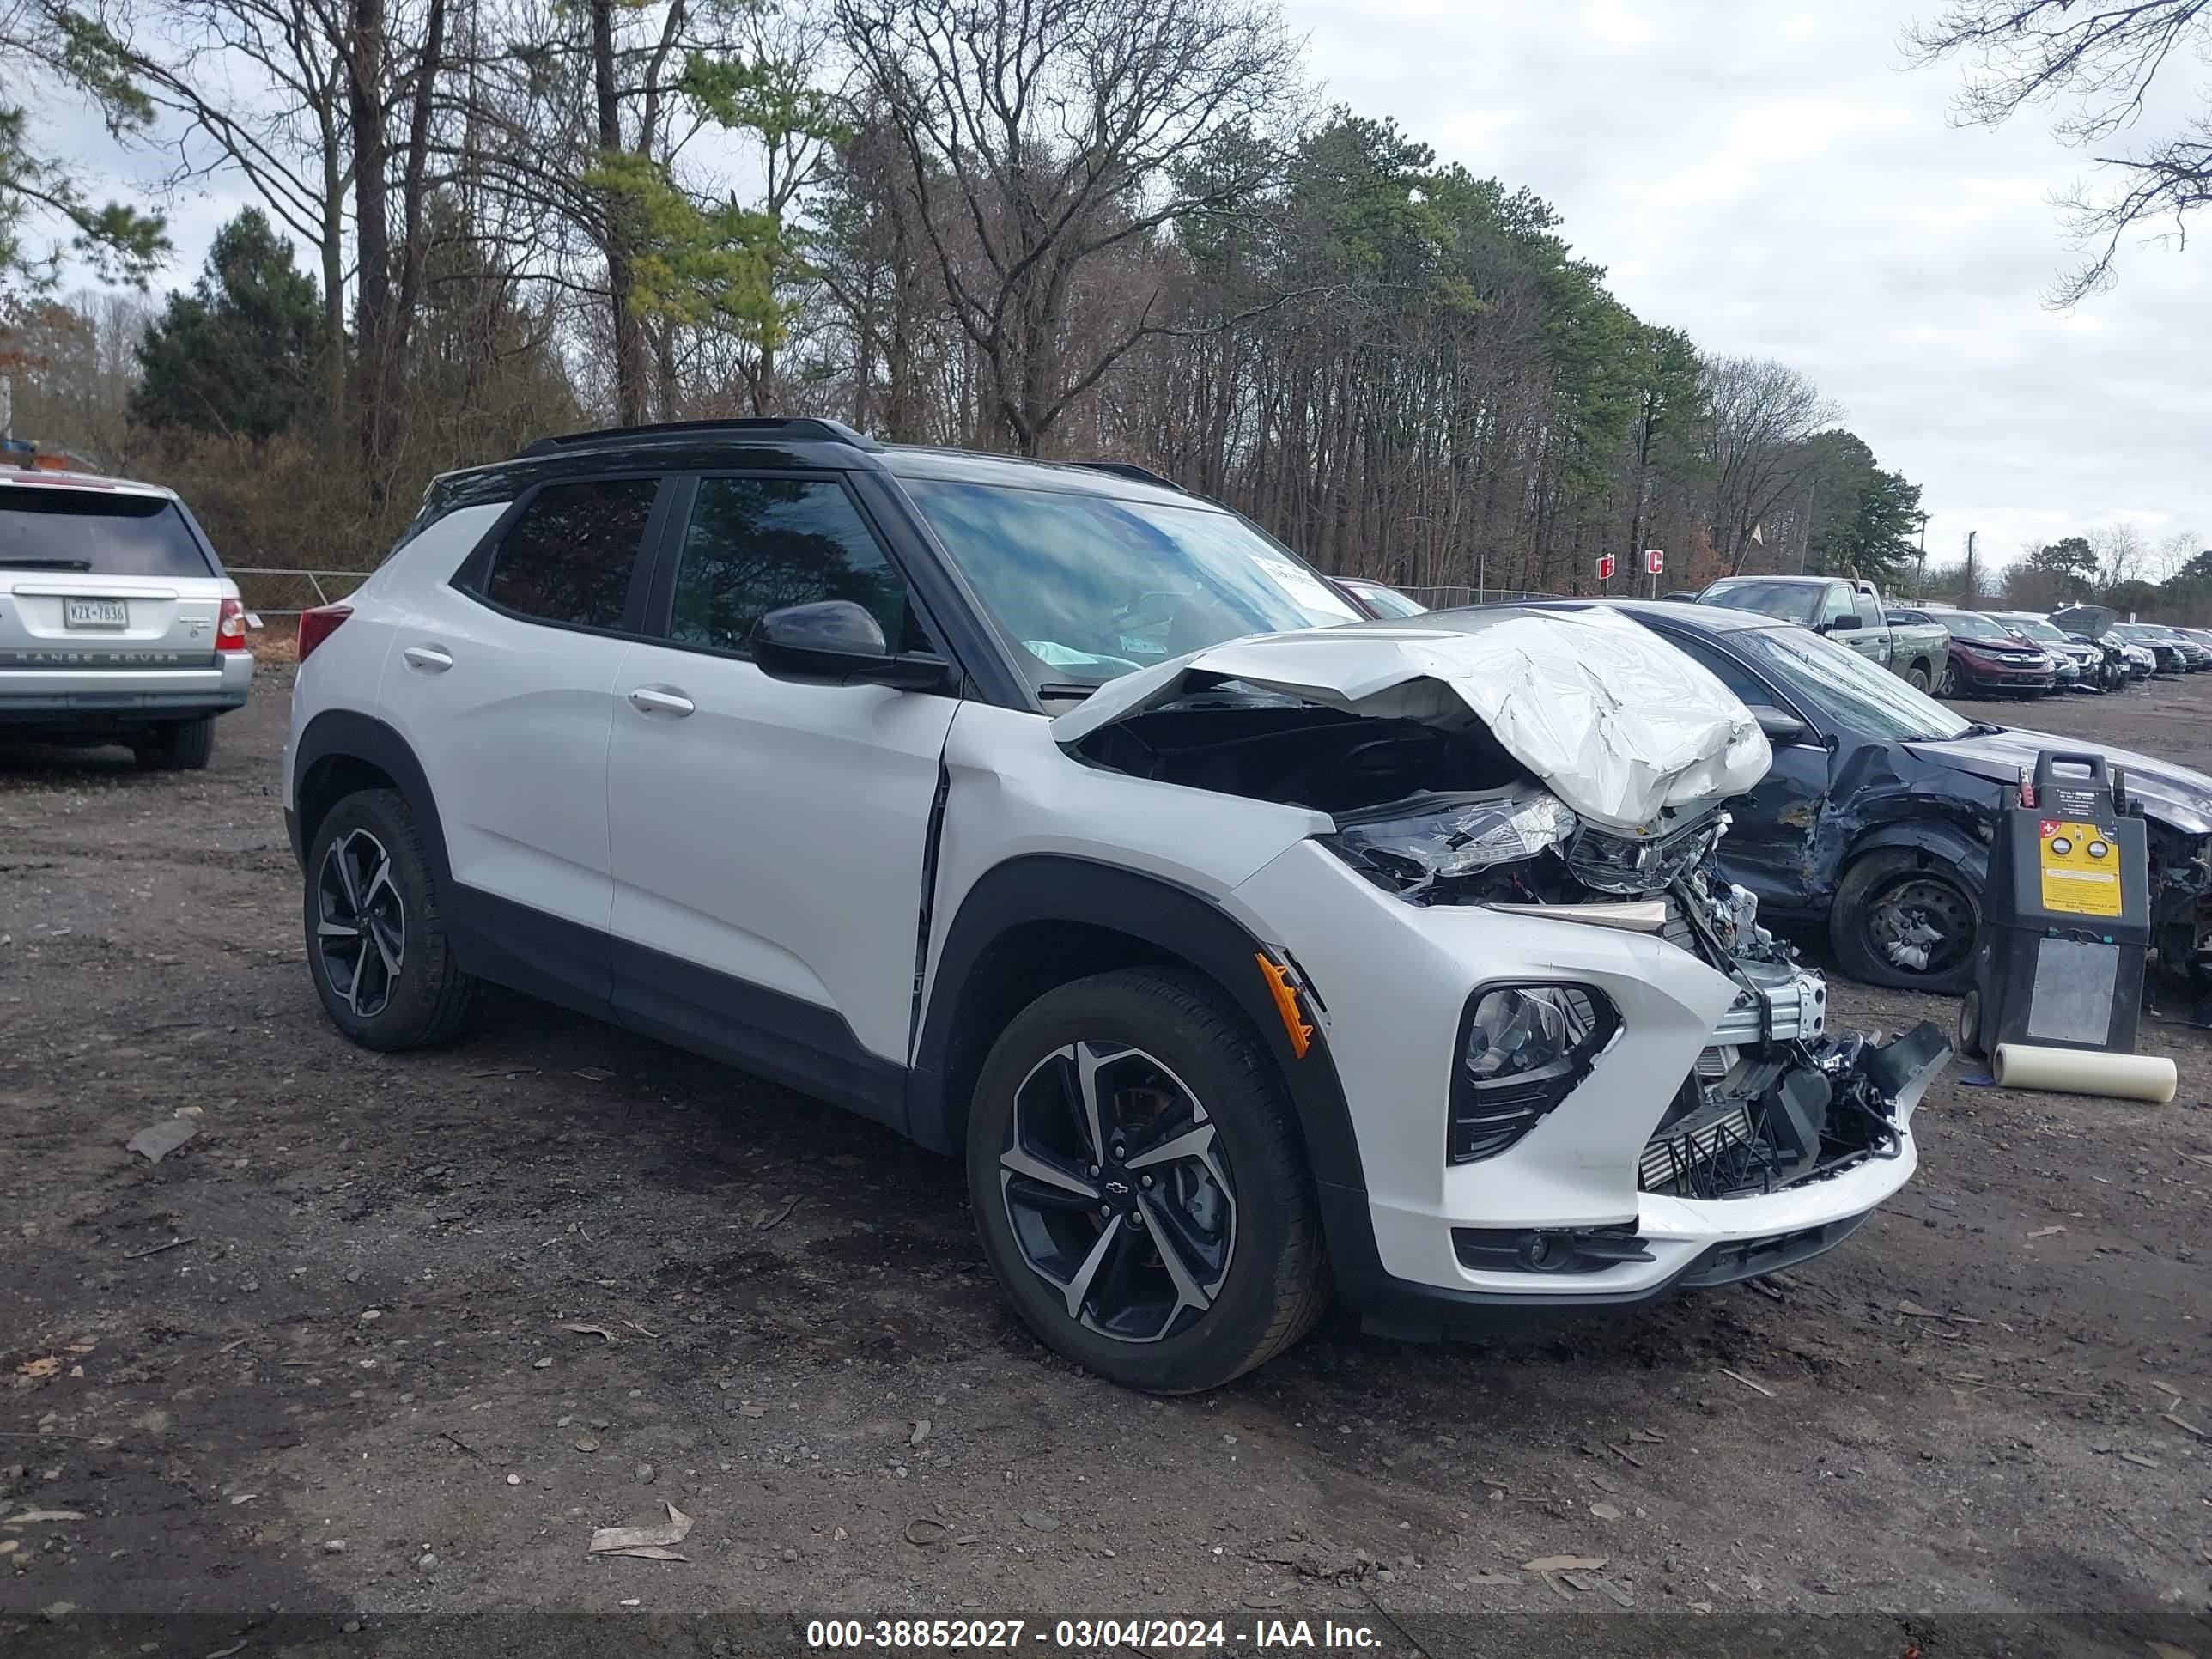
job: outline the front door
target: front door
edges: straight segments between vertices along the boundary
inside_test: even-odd
[[[870,609],[894,650],[936,650],[901,575],[842,482],[833,475],[702,477],[685,489],[657,639],[629,647],[617,683],[608,772],[617,1005],[627,1017],[881,1117],[898,1120],[897,1090],[909,1056],[927,851],[955,696],[876,687],[794,684],[769,678],[749,659],[750,630],[765,612],[795,604],[843,598]]]
[[[1775,745],[1771,768],[1745,796],[1729,805],[1731,823],[1715,854],[1725,876],[1755,893],[1763,906],[1783,911],[1802,911],[1815,904],[1810,869],[1814,839],[1829,795],[1832,752],[1810,732],[1802,742]],[[1714,673],[1741,702],[1754,711],[1763,706],[1791,712],[1788,699],[1747,664],[1701,637],[1668,632],[1666,639]]]

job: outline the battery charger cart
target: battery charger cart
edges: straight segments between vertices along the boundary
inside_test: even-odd
[[[1985,1059],[2006,1043],[2134,1054],[2150,931],[2147,844],[2142,804],[2127,798],[2124,775],[2110,772],[2104,756],[2045,750],[2020,787],[2005,789],[1992,851],[1973,980],[1959,1011],[1959,1048],[1963,1054]]]

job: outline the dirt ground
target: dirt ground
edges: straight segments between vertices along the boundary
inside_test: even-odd
[[[2146,1021],[2142,1047],[2178,1060],[2180,1098],[2153,1108],[1940,1084],[1919,1118],[1925,1164],[1916,1183],[1838,1251],[1770,1282],[1693,1295],[1638,1313],[1417,1347],[1327,1329],[1258,1375],[1205,1399],[1151,1401],[1079,1373],[1028,1340],[982,1271],[956,1167],[810,1100],[515,998],[454,1050],[387,1059],[348,1047],[323,1018],[307,980],[277,779],[289,678],[273,670],[222,732],[207,773],[139,775],[122,751],[0,751],[0,1652],[548,1651],[563,1643],[689,1654],[799,1645],[809,1618],[1029,1618],[1023,1644],[1153,1650],[1151,1633],[1057,1632],[1057,1617],[1222,1620],[1225,1650],[1259,1646],[1273,1620],[1338,1620],[1401,1652],[2212,1653],[2212,1043],[2191,1028]],[[2103,737],[2212,768],[2212,677],[2178,686],[1975,714]],[[679,1562],[586,1557],[592,1528],[665,1520],[665,1501],[695,1518]],[[1893,1030],[1948,1005],[1838,984],[1832,1023]],[[197,1136],[150,1165],[125,1141],[183,1109]],[[527,1611],[632,1618],[530,1624]]]

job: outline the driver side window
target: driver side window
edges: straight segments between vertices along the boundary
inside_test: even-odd
[[[1820,624],[1829,624],[1845,616],[1854,614],[1857,596],[1849,586],[1843,584],[1832,584],[1827,587],[1818,620]]]

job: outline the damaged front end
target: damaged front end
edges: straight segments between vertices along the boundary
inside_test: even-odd
[[[1768,768],[1770,752],[1750,713],[1698,665],[1610,612],[1461,618],[1462,632],[1352,629],[1235,642],[1126,680],[1055,726],[1066,748],[1090,763],[1143,777],[1310,808],[1328,815],[1334,828],[1316,838],[1364,878],[1412,905],[1479,907],[1660,935],[1738,987],[1690,1073],[1679,1080],[1638,1163],[1643,1191],[1690,1200],[1777,1193],[1902,1152],[1910,1115],[1951,1051],[1932,1023],[1888,1043],[1826,1035],[1826,985],[1758,921],[1754,896],[1720,877],[1712,857],[1729,823],[1721,801],[1747,791]],[[1563,1061],[1587,1065],[1597,1048],[1547,1032],[1521,995],[1513,1007],[1532,1044],[1556,1041]],[[1455,1124],[1480,1146],[1485,1126]],[[1486,1065],[1502,1039],[1485,1031]]]
[[[1369,878],[1413,903],[1473,905],[1656,933],[1733,980],[1741,988],[1689,1075],[1683,1078],[1639,1160],[1639,1188],[1650,1193],[1705,1200],[1772,1193],[1835,1175],[1863,1161],[1898,1156],[1910,1115],[1951,1053],[1941,1029],[1929,1022],[1888,1043],[1826,1032],[1826,985],[1757,921],[1756,897],[1718,876],[1711,857],[1729,822],[1717,805],[1674,808],[1641,834],[1580,823],[1549,791],[1534,782],[1466,800],[1435,796],[1342,816],[1328,845]]]

